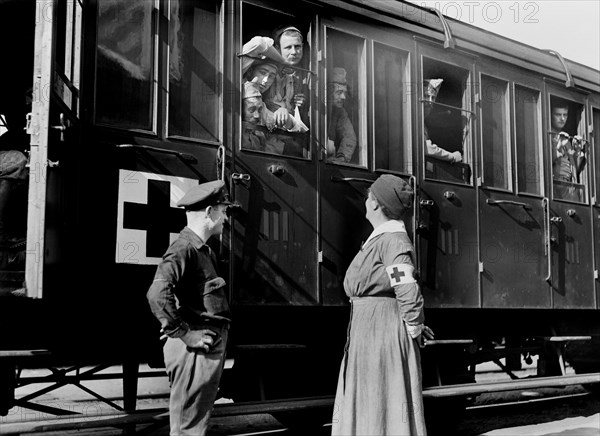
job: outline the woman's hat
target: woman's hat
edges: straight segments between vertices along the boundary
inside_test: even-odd
[[[411,186],[401,178],[390,174],[383,174],[370,186],[370,191],[376,198],[378,202],[394,215],[401,216],[404,211],[412,207],[414,192]]]

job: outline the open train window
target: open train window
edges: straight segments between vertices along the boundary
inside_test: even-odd
[[[366,58],[366,43],[364,39],[335,29],[326,28],[327,54],[327,134],[326,153],[328,162],[345,163],[367,167],[366,113],[367,102]]]
[[[470,184],[472,171],[471,167],[470,138],[470,130],[472,114],[470,110],[470,91],[468,87],[469,71],[448,63],[424,57],[423,62],[423,92],[421,100],[422,105],[424,126],[423,151],[425,155],[425,176],[429,178],[460,183]]]
[[[220,133],[220,100],[221,90],[220,79],[221,63],[219,2],[215,1],[171,0],[169,14],[169,89],[168,134],[173,136],[212,141],[219,141]]]
[[[242,55],[241,59],[242,73],[241,93],[242,97],[241,108],[242,122],[241,149],[302,158],[310,158],[310,85],[311,81],[310,62],[310,20],[306,18],[250,4],[244,2],[242,12]]]
[[[375,169],[384,169],[396,171],[412,175],[412,155],[410,123],[411,116],[409,103],[410,97],[406,84],[410,84],[410,75],[408,57],[407,52],[375,42],[373,46],[373,69],[374,111],[373,115],[375,146]]]
[[[592,111],[593,141],[593,145],[595,149],[594,158],[595,156],[595,167],[596,189],[595,191],[596,205],[600,204],[600,141],[600,108],[593,108]]]
[[[139,0],[131,0],[124,2],[116,2],[112,0],[99,0],[97,20],[96,87],[96,103],[95,122],[101,124],[109,124],[116,127],[127,129],[153,130],[155,93],[154,86],[154,37],[155,33],[153,15],[155,5],[153,1]]]
[[[550,100],[549,127],[549,142],[551,149],[553,188],[553,199],[579,202],[587,202],[587,168],[589,153],[589,144],[583,132],[584,117],[583,112],[583,105],[577,102],[551,95]]]
[[[482,75],[480,85],[481,129],[481,142],[483,165],[483,182],[485,186],[508,190],[512,188],[510,149],[509,104],[509,91],[508,82],[490,76]]]
[[[540,92],[520,85],[515,85],[515,97],[514,110],[516,147],[517,175],[517,184],[519,193],[526,193],[530,194],[541,195],[542,191],[541,187],[542,183],[541,179],[542,171],[540,123],[541,122],[540,109]]]

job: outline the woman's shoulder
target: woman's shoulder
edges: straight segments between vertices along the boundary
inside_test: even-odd
[[[405,253],[414,251],[414,247],[407,233],[405,232],[393,232],[391,233],[384,233],[378,238],[378,242],[382,249],[387,249],[392,250],[396,252]]]

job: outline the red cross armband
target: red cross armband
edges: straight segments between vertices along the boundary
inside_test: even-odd
[[[416,281],[414,277],[414,267],[409,264],[397,264],[395,265],[387,266],[386,271],[392,287],[405,284],[415,283]]]

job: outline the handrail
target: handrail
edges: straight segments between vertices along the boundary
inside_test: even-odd
[[[309,73],[315,76],[318,74],[312,71],[312,70],[299,67],[293,65],[285,64],[269,59],[275,64],[280,66],[280,69],[283,70],[287,68],[301,71]],[[264,61],[268,57],[263,55],[259,56],[255,56],[241,53],[236,53],[236,57],[240,58],[244,57],[260,61]]]
[[[476,117],[476,113],[473,111],[466,109],[438,102],[432,101],[425,99],[418,100],[422,103],[429,103],[436,106],[440,106],[458,111],[462,112],[466,112]]]
[[[360,182],[371,183],[371,184],[375,181],[369,179],[361,178],[345,177],[331,176],[330,181],[333,182],[337,183],[342,182],[351,182],[355,181]]]
[[[413,190],[413,202],[412,206],[413,212],[413,226],[412,237],[413,245],[417,244],[416,236],[417,236],[416,232],[417,222],[417,191],[416,193],[417,187],[417,178],[412,174],[409,178],[409,184]]]
[[[548,53],[557,57],[561,63],[566,74],[567,78],[565,82],[565,86],[568,88],[572,88],[575,87],[575,82],[563,56],[559,53],[553,50],[546,50]]]
[[[441,22],[444,34],[445,41],[444,42],[444,48],[455,48],[455,41],[452,35],[450,27],[442,12],[435,8],[426,8],[433,12],[437,15]]]
[[[529,204],[521,202],[510,200],[498,200],[486,199],[486,203],[492,206],[506,204],[518,206],[522,207],[527,210],[531,210],[531,206]]]
[[[116,147],[122,149],[130,148],[135,149],[148,150],[161,153],[167,154],[174,155],[185,161],[194,162],[192,163],[197,163],[196,157],[190,154],[189,154],[167,149],[135,144],[117,144]]]
[[[550,283],[552,279],[552,265],[551,254],[550,215],[549,200],[547,197],[543,197],[542,201],[542,205],[544,214],[544,237],[545,235],[544,249],[545,255],[547,259],[547,274],[545,278],[546,282]]]

